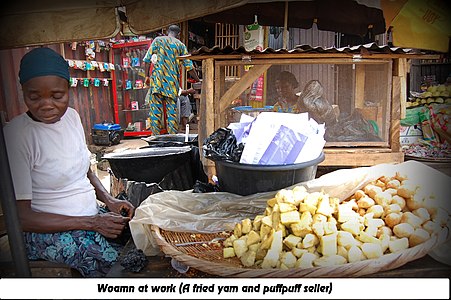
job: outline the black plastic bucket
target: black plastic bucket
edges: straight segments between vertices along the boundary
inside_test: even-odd
[[[319,157],[313,160],[297,164],[279,165],[264,165],[244,164],[227,161],[215,161],[216,168],[216,172],[219,182],[219,187],[221,191],[229,192],[241,195],[248,195],[257,193],[277,190],[302,182],[310,180],[315,178],[318,164],[325,159],[324,152]]]
[[[126,178],[133,181],[150,183],[159,182],[168,174],[175,170],[184,164],[190,161],[191,153],[191,146],[184,146],[182,147],[164,147],[129,150],[119,153],[112,153],[106,154],[103,158],[107,159],[114,175],[118,178]]]

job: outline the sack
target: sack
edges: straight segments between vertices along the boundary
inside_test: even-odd
[[[429,107],[430,115],[431,117],[429,121],[429,125],[432,129],[438,136],[441,143],[447,142],[449,145],[451,142],[451,127],[449,123],[449,116],[451,113],[451,108],[446,105],[432,105]]]
[[[410,108],[406,110],[406,117],[400,121],[401,125],[404,126],[412,126],[422,122],[426,120],[429,120],[430,116],[429,115],[429,111],[426,107],[422,106],[420,107]]]
[[[334,110],[332,106],[327,100],[323,98],[323,88],[320,82],[316,80],[310,80],[306,85],[300,96],[300,101],[303,108],[300,108],[308,112],[310,117],[314,119],[317,123],[325,123],[329,125],[335,124],[337,121]]]

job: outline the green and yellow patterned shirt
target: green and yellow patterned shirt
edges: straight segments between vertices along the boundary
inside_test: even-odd
[[[194,68],[191,60],[178,60],[177,57],[188,54],[187,48],[181,41],[176,38],[167,36],[162,36],[155,38],[143,59],[144,62],[149,63],[151,62],[151,58],[153,54],[157,54],[157,60],[153,67],[150,79],[150,89],[151,93],[156,93],[175,99],[178,95],[179,88],[180,64],[183,64],[188,71]]]

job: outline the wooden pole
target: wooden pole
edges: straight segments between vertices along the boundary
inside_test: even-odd
[[[283,40],[283,47],[281,48],[287,49],[288,35],[288,27],[287,29],[288,23],[288,1],[285,1],[285,5],[284,20]]]
[[[0,182],[0,197],[1,211],[3,211],[6,230],[8,235],[8,240],[11,254],[15,269],[15,275],[18,277],[31,277],[31,272],[27,255],[27,252],[22,233],[22,227],[18,215],[17,202],[12,179],[11,170],[8,159],[6,147],[6,142],[4,139],[3,126],[0,122],[0,156],[2,163],[0,169],[0,175],[2,179]]]
[[[198,132],[199,148],[202,149],[204,139],[208,137],[212,133],[216,130],[215,118],[214,101],[214,58],[209,58],[204,61],[202,65],[202,75],[203,75],[200,112],[201,112],[199,125]],[[204,170],[207,175],[209,180],[211,180],[212,176],[216,174],[214,162],[210,160],[205,158],[201,151],[201,159],[204,169]]]

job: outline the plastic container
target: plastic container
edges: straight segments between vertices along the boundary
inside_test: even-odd
[[[190,161],[191,151],[191,146],[185,146],[183,147],[166,147],[148,148],[129,150],[119,153],[112,153],[106,154],[103,158],[107,159],[114,175],[118,178],[126,178],[133,181],[151,183],[158,183],[168,174]]]
[[[118,124],[106,123],[97,123],[99,124],[94,124],[93,129],[96,130],[120,130],[121,128],[122,127]]]
[[[243,113],[255,118],[256,117],[262,112],[272,112],[273,110],[273,106],[267,106],[260,108],[254,108],[251,106],[239,106],[231,108],[228,112],[227,119],[229,123],[238,122],[239,122],[240,118]]]
[[[310,180],[315,178],[318,164],[325,159],[324,152],[319,157],[313,160],[297,164],[279,165],[264,165],[244,164],[227,161],[215,161],[216,169],[216,174],[218,177],[220,190],[223,191],[241,195],[246,195],[277,190],[302,182]]]

